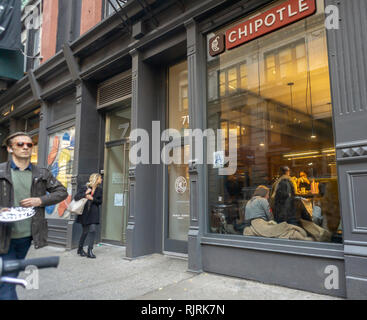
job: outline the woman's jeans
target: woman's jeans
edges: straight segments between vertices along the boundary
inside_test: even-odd
[[[89,225],[83,225],[83,230],[79,243],[79,248],[82,248],[84,245],[84,243],[89,233],[89,235],[87,244],[88,246],[88,248],[93,249],[94,242],[96,234],[97,226],[97,224],[93,224]]]
[[[0,255],[3,260],[11,260],[24,259],[26,256],[31,245],[32,239],[30,236],[25,238],[17,239],[12,239],[10,245],[9,250],[7,254]],[[0,283],[0,300],[19,300],[16,292],[16,286],[13,284],[4,283]],[[17,278],[20,272],[12,272],[2,275],[4,276],[13,278]]]

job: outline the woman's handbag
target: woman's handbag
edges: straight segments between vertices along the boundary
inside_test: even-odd
[[[71,214],[82,215],[83,211],[85,206],[89,199],[83,198],[79,200],[78,201],[74,200],[73,199],[67,208],[67,209]]]

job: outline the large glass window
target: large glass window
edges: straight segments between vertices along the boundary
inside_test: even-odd
[[[169,107],[169,128],[179,130],[182,136],[184,135],[184,130],[189,128],[189,117],[188,94],[188,80],[187,61],[184,61],[169,68],[169,93],[168,91],[170,104]]]
[[[24,118],[25,122],[24,131],[31,135],[34,145],[32,150],[31,163],[36,164],[38,164],[38,146],[39,136],[40,116],[39,118],[40,112],[40,108],[38,108],[25,115]]]
[[[335,149],[332,120],[332,111],[324,10],[323,1],[319,1],[317,13],[296,23],[214,57],[208,56],[208,128],[229,130],[237,129],[237,170],[232,176],[220,176],[218,169],[208,166],[209,232],[324,242],[342,242],[342,229],[339,204]],[[232,26],[227,26],[215,34],[224,33]],[[229,152],[227,142],[225,153]],[[274,6],[264,8],[264,12]],[[210,33],[207,40],[214,36]]]
[[[64,186],[67,190],[69,195],[67,199],[56,205],[46,207],[46,218],[59,218],[63,216],[68,205],[71,201],[72,185],[71,181],[72,175],[74,157],[75,137],[75,126],[67,129],[59,131],[49,136],[47,164],[52,173]]]

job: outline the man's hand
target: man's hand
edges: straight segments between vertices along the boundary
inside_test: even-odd
[[[21,201],[20,204],[23,207],[37,207],[41,206],[42,202],[40,198],[28,198]]]

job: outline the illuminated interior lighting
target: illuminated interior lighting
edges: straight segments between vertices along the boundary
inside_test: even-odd
[[[335,154],[335,149],[326,149],[322,150],[322,153],[330,153]]]
[[[317,155],[321,153],[318,151],[309,151],[311,152],[296,153],[283,155],[283,157],[287,158],[294,157],[302,156]]]
[[[321,155],[317,155],[315,156],[311,156],[297,157],[293,157],[289,160],[297,160],[310,159],[314,159],[324,157]]]
[[[312,134],[311,137],[311,139],[316,139],[318,137],[316,135]]]

